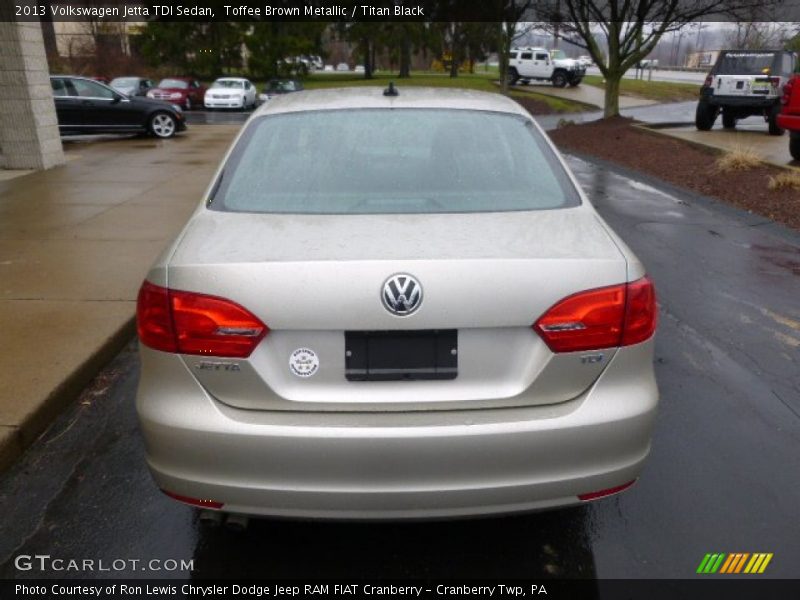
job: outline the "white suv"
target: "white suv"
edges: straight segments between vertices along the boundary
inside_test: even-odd
[[[519,80],[526,84],[532,80],[549,81],[556,87],[577,86],[585,75],[586,67],[578,61],[561,56],[564,52],[556,51],[560,53],[551,57],[551,53],[546,48],[513,48],[509,55],[508,81],[513,85]]]

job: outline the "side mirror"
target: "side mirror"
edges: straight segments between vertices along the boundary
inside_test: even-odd
[[[124,99],[124,96],[118,93],[114,93],[112,101],[113,103],[117,103]]]

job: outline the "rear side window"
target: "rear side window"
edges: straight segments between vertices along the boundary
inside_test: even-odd
[[[69,96],[67,88],[63,79],[57,79],[51,78],[51,85],[53,93],[55,97],[64,97]]]
[[[540,53],[536,54],[536,60],[541,60],[546,61],[549,57],[549,55],[545,53]]]
[[[529,52],[525,52],[523,53],[522,53],[520,58],[523,60],[531,60],[533,55]]]
[[[369,109],[302,112],[262,117],[250,125],[230,157],[210,204],[211,209],[239,212],[312,214],[389,214],[510,211],[550,209],[579,205],[579,196],[550,147],[528,119],[515,115],[483,111],[420,109]]]

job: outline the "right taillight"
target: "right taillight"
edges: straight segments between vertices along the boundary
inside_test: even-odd
[[[238,358],[245,358],[249,356],[269,330],[260,320],[238,304],[219,297],[164,288],[145,281],[140,290],[137,305],[137,327],[139,338],[144,345],[160,351],[185,354]]]
[[[589,290],[568,296],[557,303],[536,321],[533,327],[552,351],[557,353],[593,350],[636,344],[652,336],[656,328],[657,314],[654,286],[649,278],[645,277],[634,282]]]
[[[788,104],[792,91],[793,84],[793,80],[789,80],[783,87],[782,91],[781,104],[786,105]]]
[[[706,78],[704,82],[704,87],[710,87],[713,83],[713,76],[709,74]]]

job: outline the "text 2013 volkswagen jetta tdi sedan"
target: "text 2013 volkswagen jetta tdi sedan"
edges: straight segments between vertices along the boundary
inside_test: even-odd
[[[226,156],[205,197],[178,238],[151,269],[137,299],[142,372],[137,404],[149,465],[157,484],[168,494],[187,503],[232,513],[319,518],[412,518],[504,513],[575,504],[621,491],[636,479],[648,454],[658,395],[652,365],[656,307],[653,287],[641,263],[595,212],[547,137],[520,106],[498,94],[402,87],[397,95],[370,88],[294,93],[270,102],[250,119]]]

